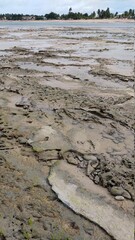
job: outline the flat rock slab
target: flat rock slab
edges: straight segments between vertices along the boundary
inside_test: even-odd
[[[48,178],[53,190],[57,194],[59,199],[64,203],[69,206],[72,210],[81,215],[94,222],[104,229],[110,236],[117,240],[134,240],[134,227],[133,214],[132,216],[133,210],[133,202],[124,200],[125,208],[121,204],[121,202],[116,201],[109,193],[106,189],[96,185],[88,178],[77,168],[63,161],[58,161],[52,168],[50,174],[49,178]]]
[[[32,147],[35,152],[39,152],[39,153],[43,151],[50,150],[58,149],[61,150],[66,151],[70,149],[71,149],[71,145],[67,140],[62,133],[56,130],[50,126],[45,126],[40,129],[36,131],[30,136],[29,143]]]

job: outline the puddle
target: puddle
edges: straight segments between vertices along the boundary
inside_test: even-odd
[[[116,74],[120,74],[124,76],[133,76],[134,74],[133,64],[126,63],[122,62],[117,62],[116,64],[110,65],[106,65],[106,66],[109,70],[109,72]]]
[[[93,65],[91,66],[95,65],[99,65],[99,63],[95,60],[97,59],[83,59],[79,58],[81,59],[78,58],[78,60],[76,59],[73,58],[75,57],[70,58],[69,59],[67,55],[67,58],[62,57],[60,58],[61,57],[57,58],[47,58],[43,60],[46,63],[50,63],[55,64],[59,66],[60,65],[75,65],[79,67],[80,66],[88,66]]]
[[[112,80],[108,80],[104,79],[101,77],[100,76],[96,76],[90,75],[90,80],[88,83],[89,85],[89,82],[92,83],[93,83],[97,86],[99,86],[103,88],[108,88],[113,89],[111,88],[116,89],[125,89],[131,87],[133,87],[133,83],[129,82],[125,83],[127,82],[116,82]]]
[[[45,85],[50,86],[54,88],[57,88],[55,87],[67,90],[73,89],[71,90],[77,89],[82,87],[81,84],[78,83],[73,81],[68,81],[64,82],[54,79],[49,80],[51,81],[42,80],[39,82],[41,85]]]
[[[0,57],[7,56],[11,56],[12,54],[12,53],[4,51],[0,51]]]
[[[34,70],[41,72],[48,72],[54,74],[54,76],[58,75],[62,76],[65,75],[69,75],[75,78],[82,80],[89,79],[89,73],[90,67],[80,66],[81,67],[75,66],[56,66],[58,67],[54,66],[44,66],[38,65],[34,63],[30,63],[26,62],[25,63],[21,62],[18,62],[19,67],[23,69]]]
[[[113,45],[115,44],[106,44],[106,46],[109,50],[110,51],[96,52],[96,56],[94,53],[92,55],[94,59],[94,55],[96,59],[98,55],[99,58],[113,59],[122,60],[122,61],[125,60],[129,61],[127,60],[133,61],[134,59],[134,50],[132,49],[127,51],[126,49],[125,51],[125,46],[124,46],[117,44]]]

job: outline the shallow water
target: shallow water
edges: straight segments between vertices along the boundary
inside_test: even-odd
[[[32,22],[25,21],[21,21],[3,22],[1,20],[0,24],[0,28],[30,28],[35,28],[52,27],[85,27],[90,27],[94,28],[97,27],[102,28],[100,27],[107,28],[123,28],[125,29],[134,28],[134,22],[114,22],[99,22],[81,21],[41,21],[41,22],[36,21]]]

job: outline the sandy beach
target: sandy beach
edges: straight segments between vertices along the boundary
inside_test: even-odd
[[[118,26],[91,25],[83,26],[77,20],[78,26],[59,26],[59,20],[57,26],[29,25],[13,26],[0,25],[0,169],[1,173],[0,190],[0,238],[8,240],[36,239],[42,240],[133,240],[133,216],[134,190],[133,186],[134,176],[134,91],[133,87],[134,81],[134,43],[133,20],[114,20],[89,20],[90,23],[117,23]],[[124,23],[132,24],[128,27],[124,27]]]

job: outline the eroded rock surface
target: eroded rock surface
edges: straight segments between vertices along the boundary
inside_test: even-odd
[[[133,208],[133,203],[127,201],[126,203],[127,207],[126,210],[117,202],[110,196],[106,190],[98,186],[95,186],[93,182],[89,180],[89,184],[87,177],[84,176],[79,169],[69,165],[65,161],[60,161],[53,166],[49,177],[49,181],[52,186],[52,188],[58,195],[59,199],[71,208],[77,213],[84,216],[90,220],[94,222],[107,231],[114,239],[119,240],[134,240],[134,219],[132,210]],[[123,229],[123,231],[120,230]]]

